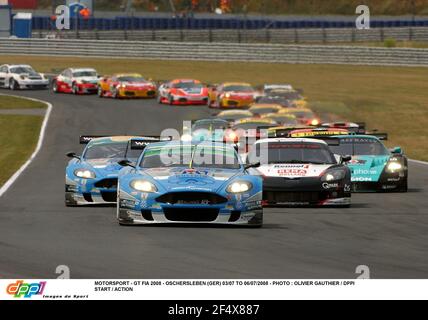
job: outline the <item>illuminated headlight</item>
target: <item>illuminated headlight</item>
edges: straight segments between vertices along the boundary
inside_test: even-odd
[[[244,181],[236,181],[238,182],[234,182],[227,187],[226,191],[230,193],[241,193],[246,192],[252,189],[252,185],[250,182]]]
[[[92,179],[96,178],[96,177],[95,173],[90,170],[86,169],[78,169],[74,171],[75,176],[86,179]]]
[[[231,96],[231,94],[229,93],[227,93],[223,96],[226,98],[230,98]]]
[[[327,171],[321,178],[321,181],[325,182],[326,181],[333,181],[342,180],[345,176],[346,175],[344,170],[329,170],[331,171]]]
[[[181,141],[185,142],[189,142],[193,140],[193,139],[192,135],[188,134],[183,134],[181,138]]]
[[[311,125],[314,126],[318,126],[320,123],[321,122],[317,119],[313,119],[311,122]]]
[[[389,163],[388,163],[387,167],[387,171],[391,172],[393,173],[401,170],[403,166],[398,162],[391,162]]]
[[[155,185],[149,181],[143,180],[135,180],[130,183],[130,185],[131,187],[136,190],[142,192],[153,193],[157,191],[157,189]]]

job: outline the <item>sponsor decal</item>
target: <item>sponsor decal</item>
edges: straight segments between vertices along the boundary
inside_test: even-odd
[[[373,181],[373,179],[369,177],[352,177],[351,180],[353,182],[369,182]]]
[[[344,192],[350,192],[351,190],[351,185],[345,184],[344,188]]]
[[[387,181],[392,182],[396,182],[400,181],[400,178],[388,178]]]
[[[324,182],[322,185],[323,188],[325,189],[338,188],[339,186],[339,184],[337,183],[330,183]]]
[[[26,298],[30,298],[34,295],[42,295],[44,291],[46,284],[46,282],[44,281],[36,283],[26,283],[25,284],[23,280],[19,280],[16,282],[8,285],[6,290],[7,294],[12,295],[16,298],[20,298],[22,297]]]
[[[366,160],[360,159],[353,159],[351,160],[347,163],[354,165],[362,165],[366,163]]]
[[[353,174],[360,175],[376,175],[377,173],[377,171],[375,170],[359,169],[355,169],[353,172]]]

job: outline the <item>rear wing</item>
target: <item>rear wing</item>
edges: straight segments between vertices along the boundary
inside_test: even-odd
[[[83,135],[79,137],[79,143],[82,144],[87,144],[94,139],[108,137],[110,136],[103,136],[87,135]]]
[[[305,129],[311,129],[314,127],[309,127],[309,126],[307,127],[292,127],[280,129],[277,129],[273,130],[268,134],[269,138],[287,138],[289,137],[291,132],[296,130]]]
[[[365,134],[372,136],[373,136],[379,139],[380,140],[387,141],[388,139],[388,134],[386,133],[376,133],[378,132],[372,133],[369,132]]]
[[[321,140],[325,142],[330,146],[339,146],[340,144],[340,138],[333,137],[329,136],[322,135],[320,136],[316,136],[306,137],[312,139]],[[295,138],[297,137],[293,137],[291,138]]]
[[[147,147],[146,146],[152,143],[167,141],[171,141],[173,137],[169,136],[167,137],[155,136],[143,136],[130,140],[130,149],[133,150],[143,150]]]

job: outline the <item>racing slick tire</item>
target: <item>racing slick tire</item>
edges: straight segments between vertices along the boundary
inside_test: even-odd
[[[79,92],[78,88],[75,82],[74,84],[73,82],[72,87],[72,93],[75,95],[77,95]]]
[[[114,88],[112,92],[112,98],[115,99],[119,99],[118,91],[117,88]]]
[[[58,89],[58,85],[56,80],[55,79],[52,83],[52,89],[53,93],[59,93]]]
[[[397,191],[401,193],[405,193],[408,192],[408,181],[406,178],[406,180],[402,182],[397,190]]]
[[[174,104],[174,100],[172,96],[170,94],[168,97],[168,101],[169,105],[173,106],[172,105]]]
[[[17,90],[19,89],[19,85],[16,80],[12,79],[9,82],[9,89],[15,91],[13,90]]]
[[[101,87],[98,87],[97,94],[99,98],[103,98],[104,96],[104,92]]]
[[[160,104],[162,104],[162,96],[159,94],[157,97],[157,102]]]

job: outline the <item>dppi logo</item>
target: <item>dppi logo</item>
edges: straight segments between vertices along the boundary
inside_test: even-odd
[[[46,282],[32,283],[24,283],[23,280],[19,280],[15,283],[9,284],[6,290],[8,294],[12,295],[16,298],[24,297],[25,298],[30,298],[34,295],[42,295],[45,288]]]

